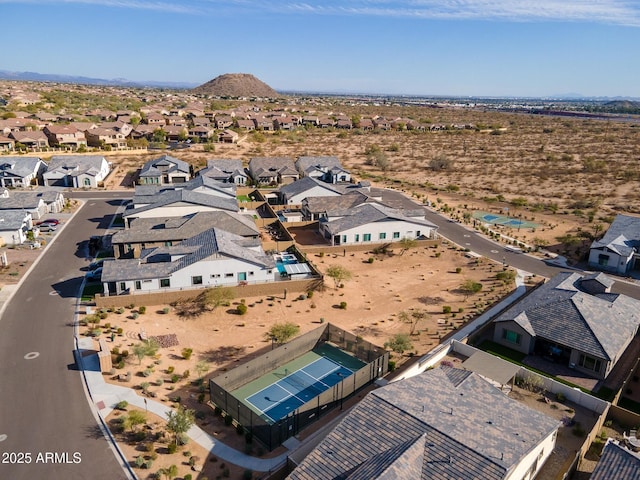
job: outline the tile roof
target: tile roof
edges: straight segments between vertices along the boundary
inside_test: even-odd
[[[37,173],[39,166],[42,162],[42,159],[38,157],[22,157],[2,156],[0,159],[0,176],[6,176],[25,177]]]
[[[204,176],[198,176],[186,182],[173,184],[161,184],[136,185],[133,201],[133,205],[147,204],[154,203],[161,199],[160,195],[169,191],[184,190],[210,195],[215,195],[231,199],[236,200],[236,186],[231,183],[224,183],[213,178]]]
[[[298,169],[301,173],[306,172],[310,169],[319,168],[317,167],[328,168],[337,167],[342,169],[343,168],[340,161],[337,157],[333,156],[301,156],[296,160],[295,164]]]
[[[76,156],[64,155],[51,156],[47,172],[62,171],[68,175],[76,176],[85,173],[95,175],[101,170],[103,163],[107,161],[104,156],[88,155],[80,155]]]
[[[0,231],[5,231],[16,230],[22,228],[26,217],[30,213],[26,212],[17,210],[9,210],[0,212]]]
[[[140,177],[152,177],[161,176],[165,173],[179,172],[190,173],[190,167],[188,163],[168,155],[163,155],[161,157],[147,161],[143,166],[141,170]],[[162,167],[164,168],[157,168]]]
[[[616,443],[609,440],[605,445],[600,458],[590,477],[590,480],[640,480],[640,455],[631,452]]]
[[[293,174],[299,174],[295,168],[294,161],[288,157],[252,157],[249,162],[249,167],[252,172],[257,175],[260,176],[264,174],[268,174],[271,176],[276,175],[277,173],[290,175]]]
[[[300,179],[279,188],[279,193],[289,198],[302,194],[305,192],[315,188],[322,188],[337,195],[341,195],[341,191],[333,185],[316,179],[311,177],[304,177]]]
[[[584,278],[579,273],[563,272],[557,275],[497,317],[494,322],[515,321],[531,335],[540,337],[597,357],[612,360],[620,357],[629,340],[637,331],[640,320],[640,301],[623,295],[607,294],[592,295],[580,290],[580,283]]]
[[[326,479],[403,478],[478,480],[504,479],[530,451],[560,427],[559,422],[513,400],[474,373],[447,367],[442,367],[386,386],[372,392],[342,420],[290,475],[290,479]]]
[[[192,215],[183,217],[157,218],[138,218],[133,221],[128,229],[117,231],[112,238],[112,243],[116,244],[127,243],[136,243],[184,240],[213,227],[230,232],[243,237],[259,237],[259,231],[251,216],[223,211],[209,211],[207,212],[199,212]]]
[[[235,198],[225,198],[214,195],[182,189],[176,189],[162,192],[155,197],[157,199],[153,203],[126,211],[123,216],[127,217],[143,212],[181,202],[204,206],[220,210],[225,210],[235,212],[239,211],[239,207]]]
[[[390,219],[411,223],[431,228],[438,228],[434,224],[428,221],[423,218],[409,217],[399,210],[395,210],[376,203],[366,203],[347,210],[339,210],[328,212],[329,218],[320,220],[327,224],[327,229],[332,235],[336,235],[343,231],[347,230],[371,223],[386,221]],[[340,217],[333,220],[330,217]]]
[[[260,244],[260,239],[245,238],[217,228],[211,228],[190,238],[175,246],[154,248],[142,251],[140,259],[120,259],[112,261],[105,261],[103,265],[102,282],[111,282],[131,280],[152,279],[168,276],[190,265],[203,260],[223,260],[230,257],[265,268],[275,268],[273,257],[265,255],[261,249],[255,250]]]
[[[590,248],[601,248],[605,247],[622,256],[628,256],[632,253],[640,248],[640,217],[618,214],[615,218],[604,236],[599,240],[593,242]]]

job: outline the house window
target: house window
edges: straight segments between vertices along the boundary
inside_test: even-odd
[[[400,237],[400,232],[393,232],[393,239],[399,239]]]
[[[125,291],[126,289],[126,283],[124,282],[120,282],[120,291]]]
[[[141,282],[142,281],[137,280],[139,281],[135,281],[135,288],[136,290],[140,290],[142,289]]]
[[[192,279],[192,285],[200,285],[203,283],[202,276],[193,276]]]
[[[371,234],[367,233],[365,234],[363,234],[363,241],[366,242],[370,242],[371,240]]]
[[[84,186],[91,186],[91,182],[89,178],[85,178],[83,182],[84,184]]]
[[[234,274],[232,273],[225,273],[225,278],[230,278],[234,277]]]
[[[249,276],[253,276],[254,274],[254,272],[253,271],[249,271],[248,274]]]
[[[360,236],[359,234],[355,234],[355,242],[359,242],[360,240]]]
[[[601,266],[606,266],[608,265],[609,257],[610,256],[606,255],[600,254],[598,257],[598,265]]]
[[[584,368],[596,372],[600,372],[601,366],[601,361],[592,357],[582,354],[581,354],[579,358],[579,365]]]
[[[220,278],[221,275],[219,274],[211,274],[210,277],[213,278]]]
[[[421,235],[421,231],[419,230],[417,231],[416,232],[416,238],[419,238]]]
[[[170,286],[170,279],[168,278],[164,278],[166,279],[160,279],[160,287],[165,288],[171,287]]]
[[[520,345],[521,343],[522,335],[516,332],[510,330],[504,329],[503,328],[502,337],[503,339],[510,343],[517,344],[515,345]]]
[[[165,241],[164,244],[165,247],[171,247],[172,245],[172,241]]]
[[[342,235],[342,243],[346,243],[347,241],[347,235]]]
[[[382,240],[386,239],[386,233],[384,232],[380,233],[379,234],[379,239]]]

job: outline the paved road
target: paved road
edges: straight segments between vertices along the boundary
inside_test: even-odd
[[[75,309],[75,297],[81,282],[82,273],[78,269],[87,263],[83,241],[107,228],[112,214],[120,201],[88,201],[58,235],[31,274],[25,279],[0,319],[0,440],[0,479],[99,480],[117,480],[126,478],[111,448],[100,432],[85,395],[80,372],[75,367],[72,322]],[[31,454],[31,464],[16,464],[20,458],[9,454]],[[63,454],[53,463],[45,462],[47,453]]]

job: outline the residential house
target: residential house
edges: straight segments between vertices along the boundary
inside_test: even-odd
[[[35,150],[49,147],[48,138],[43,131],[20,131],[18,132],[13,132],[8,136],[18,143],[30,149]]]
[[[276,115],[273,119],[274,130],[294,130],[298,125],[297,118],[290,116],[285,116],[281,117]]]
[[[413,239],[422,239],[435,238],[437,226],[424,218],[424,209],[421,213],[417,212],[397,210],[375,203],[365,203],[348,210],[327,211],[325,216],[319,220],[319,233],[332,245],[347,245],[367,243],[374,243],[397,242],[404,238]]]
[[[248,177],[241,160],[235,159],[209,159],[207,162],[207,167],[199,171],[197,175],[211,178],[223,183],[232,183],[238,185],[246,185]]]
[[[215,130],[209,126],[202,125],[198,126],[191,127],[188,131],[188,136],[196,140],[201,143],[205,143],[209,142],[214,135]]]
[[[199,126],[210,127],[212,123],[210,119],[204,116],[200,116],[192,118],[192,122],[193,126],[197,127]]]
[[[343,168],[338,158],[330,156],[300,156],[295,163],[296,167],[301,176],[306,176],[316,178],[328,183],[342,183],[351,181],[351,176],[349,172]]]
[[[360,190],[355,190],[348,193],[336,196],[327,196],[315,197],[309,196],[302,200],[301,205],[302,216],[305,221],[312,221],[319,220],[327,217],[327,212],[336,211],[343,211],[352,209],[358,205],[377,200],[372,200],[368,194],[368,191]]]
[[[44,128],[43,132],[47,137],[50,146],[61,147],[71,147],[76,149],[82,146],[86,146],[87,142],[84,133],[80,131],[76,128],[69,125],[49,125]]]
[[[254,181],[258,185],[275,185],[292,183],[300,178],[299,174],[295,167],[294,161],[288,157],[252,157],[249,162],[249,173]]]
[[[327,128],[336,126],[336,122],[333,118],[329,117],[320,117],[318,120],[318,126],[321,128]]]
[[[188,130],[185,126],[170,125],[166,125],[163,129],[166,134],[167,140],[172,141],[178,141],[183,139],[188,136]]]
[[[339,196],[343,193],[331,185],[312,177],[304,177],[299,180],[283,186],[279,189],[277,194],[279,199],[279,203],[283,205],[300,205],[308,197],[316,197]]]
[[[171,115],[167,117],[166,118],[167,125],[171,125],[176,126],[183,127],[187,128],[189,124],[187,119],[181,116],[173,115]]]
[[[107,147],[116,150],[127,148],[127,143],[125,135],[112,129],[109,129],[101,127],[97,127],[97,128],[84,131],[89,146],[102,148]]]
[[[383,117],[377,117],[373,119],[373,123],[374,127],[380,130],[382,130],[387,131],[392,129],[392,124],[390,121]]]
[[[363,118],[358,121],[357,127],[363,130],[368,131],[373,130],[374,128],[374,124],[372,119],[368,118]]]
[[[534,478],[554,450],[560,422],[511,398],[476,373],[449,367],[440,367],[372,391],[302,460],[288,478],[292,480],[343,479],[400,479],[517,480]]]
[[[0,135],[0,151],[9,152],[14,150],[15,148],[15,141],[12,139],[3,135]]]
[[[120,121],[116,121],[114,122],[105,122],[100,125],[102,128],[115,130],[117,132],[122,135],[126,138],[131,134],[133,130],[133,126],[127,123]]]
[[[351,129],[353,128],[353,124],[352,120],[348,117],[344,116],[338,116],[336,119],[336,128],[345,129]]]
[[[274,131],[274,125],[272,119],[268,118],[264,116],[260,115],[253,118],[254,123],[257,130],[266,131]]]
[[[213,227],[247,238],[260,238],[260,233],[251,216],[225,211],[206,211],[182,217],[156,218],[138,218],[124,229],[117,232],[112,236],[113,251],[116,258],[138,258],[143,250],[155,247],[178,245],[183,241]]]
[[[232,130],[227,129],[222,132],[219,132],[217,136],[218,138],[218,142],[223,143],[237,143],[239,137],[238,133]]]
[[[21,157],[0,157],[0,187],[25,187],[31,185],[33,180],[37,186],[38,181],[46,170],[47,166],[41,158],[37,157]]]
[[[43,178],[45,186],[59,186],[77,188],[95,188],[99,186],[110,172],[110,165],[107,161],[104,156],[71,156],[59,155],[52,157],[49,163],[48,170],[43,174]]]
[[[214,121],[216,129],[227,129],[233,125],[234,120],[232,116],[228,115],[216,115]]]
[[[0,120],[0,134],[8,135],[12,132],[19,131],[24,131],[29,130],[31,126],[35,123],[33,119],[17,118],[10,118],[6,119]]]
[[[267,256],[262,249],[259,239],[242,237],[217,228],[212,228],[183,241],[177,245],[151,248],[142,251],[139,258],[131,259],[120,259],[104,262],[101,280],[103,281],[105,295],[116,295],[169,290],[199,289],[218,286],[233,286],[246,283],[276,281],[277,270],[272,256]]]
[[[135,194],[132,202],[135,208],[151,204],[156,202],[161,194],[171,191],[178,190],[185,190],[198,193],[220,197],[229,200],[236,201],[236,185],[232,183],[226,183],[220,182],[212,178],[203,176],[197,176],[194,178],[184,183],[180,183],[161,185],[150,184],[144,185],[136,185],[135,190]]]
[[[146,124],[151,125],[157,127],[164,127],[167,123],[165,118],[162,114],[154,112],[150,112],[146,117],[145,120]]]
[[[603,237],[591,244],[588,263],[592,267],[616,274],[624,275],[634,270],[640,270],[640,217],[618,214]]]
[[[27,232],[33,228],[32,217],[29,212],[21,210],[0,210],[0,238],[4,245],[18,245],[24,243],[27,238]]]
[[[640,454],[632,452],[616,441],[608,439],[603,449],[599,460],[589,478],[589,480],[636,480],[640,479]]]
[[[597,378],[606,378],[638,332],[640,321],[640,301],[621,294],[609,293],[611,284],[603,274],[582,275],[563,271],[532,292],[494,319],[494,341],[525,354],[535,354]]]
[[[5,189],[0,195],[0,214],[8,211],[21,212],[26,212],[30,214],[32,219],[37,220],[43,217],[47,212],[47,207],[42,197],[36,194],[38,192],[20,192],[14,191],[10,193]]]
[[[179,183],[184,183],[191,179],[191,168],[188,163],[168,155],[162,155],[161,157],[147,161],[143,166],[139,175],[139,182],[141,185],[150,184],[161,185]]]
[[[140,124],[131,132],[131,138],[136,139],[146,138],[148,140],[152,140],[154,134],[156,130],[161,130],[161,127],[152,125],[144,124]]]
[[[203,211],[221,211],[238,212],[239,208],[236,200],[231,198],[214,195],[183,189],[171,189],[158,194],[152,203],[138,207],[132,205],[126,209],[123,215],[126,224],[131,225],[131,222],[138,218],[158,218],[181,217],[194,214]]]

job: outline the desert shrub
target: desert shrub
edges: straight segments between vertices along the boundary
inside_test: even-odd
[[[183,480],[192,480],[192,474],[186,474],[183,478]]]
[[[169,366],[166,371],[167,374],[172,374],[174,372],[175,368],[173,366]]]
[[[392,360],[389,360],[388,364],[389,372],[393,372],[395,370],[396,366],[396,362]]]
[[[140,306],[138,309],[138,313],[141,314],[145,314],[146,312],[146,306]]]
[[[190,371],[189,370],[185,370],[182,375],[182,378],[185,379],[189,378],[190,374]]]
[[[153,369],[151,368],[146,368],[142,373],[144,377],[149,377],[153,373]]]
[[[204,393],[200,393],[197,400],[200,404],[204,403],[205,398],[205,394]]]
[[[155,446],[154,442],[148,442],[145,446],[145,450],[150,453],[155,451]]]
[[[118,335],[122,335],[123,333],[123,328],[119,327],[118,327],[116,331],[116,332]]]
[[[172,375],[171,376],[171,382],[173,383],[177,383],[181,378],[181,376],[175,373]]]
[[[374,257],[369,257],[368,259],[368,263],[372,264],[374,261]]]
[[[164,315],[165,314],[168,314],[170,310],[170,308],[168,307],[164,307],[162,311]]]
[[[165,381],[161,378],[160,378],[156,380],[155,383],[156,386],[162,386],[164,382]]]
[[[167,449],[169,454],[173,454],[176,453],[177,449],[177,445],[173,442],[172,442],[168,444]]]
[[[314,293],[311,289],[310,291],[307,292],[307,298],[311,299],[313,297]]]
[[[143,456],[141,455],[137,457],[136,458],[134,463],[137,468],[142,468],[145,463],[145,460]]]
[[[191,357],[194,349],[186,347],[188,348],[183,348],[181,354],[182,352],[182,357],[187,360],[189,360]]]
[[[111,351],[112,354],[115,355],[119,355],[120,351],[118,347],[113,347]]]
[[[240,303],[242,304],[237,305],[236,310],[239,315],[243,315],[247,313],[248,308],[247,305]]]
[[[126,400],[122,400],[116,404],[115,408],[119,410],[126,410],[128,403]]]
[[[448,314],[451,313],[452,309],[451,306],[446,305],[442,307],[443,311],[444,314]]]
[[[119,314],[123,314],[125,310],[123,309],[125,308],[121,307],[117,309],[116,313]]]
[[[347,302],[345,301],[341,301],[339,305],[339,308],[345,310],[347,309]]]
[[[456,267],[456,273],[459,273],[457,274],[461,273],[462,269],[461,267]]]
[[[140,315],[136,312],[135,311],[132,315],[132,317],[134,320],[138,318],[139,316]]]

